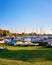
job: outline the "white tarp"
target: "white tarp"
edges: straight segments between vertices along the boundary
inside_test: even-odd
[[[5,43],[4,40],[2,41],[0,41],[0,43]]]

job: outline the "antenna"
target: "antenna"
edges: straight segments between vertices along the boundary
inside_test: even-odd
[[[41,26],[40,28],[40,35],[41,33]]]
[[[51,35],[52,33],[52,27],[51,29]]]
[[[32,30],[32,34],[34,31],[34,27]]]
[[[43,29],[44,28],[40,27],[40,34],[43,34]]]
[[[36,27],[36,32],[38,35],[38,29]]]
[[[25,26],[23,29],[23,33],[25,33]]]

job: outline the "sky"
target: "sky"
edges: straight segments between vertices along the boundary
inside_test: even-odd
[[[19,32],[20,33],[25,31],[26,32],[32,32],[33,31],[40,32],[40,27],[43,31],[44,29],[44,33],[47,32],[49,33],[52,32],[51,28],[52,30],[52,0],[0,0],[0,28],[3,29],[7,29],[11,31],[12,32]]]

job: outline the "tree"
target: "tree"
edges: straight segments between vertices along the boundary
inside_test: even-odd
[[[7,36],[10,36],[10,32],[11,31],[7,30],[6,31]]]
[[[3,30],[3,36],[7,36],[6,31],[7,30]]]
[[[3,34],[3,30],[1,28],[0,30],[0,36],[4,35]]]
[[[3,30],[3,36],[9,36],[10,34],[9,30]]]
[[[27,36],[27,34],[23,32],[22,35],[23,36]]]

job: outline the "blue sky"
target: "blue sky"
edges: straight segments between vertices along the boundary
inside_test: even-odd
[[[0,0],[0,28],[4,29],[8,29],[12,32],[23,32],[25,28],[26,33],[27,32],[32,32],[33,29],[35,32],[36,29],[40,29],[40,27],[45,28],[43,29],[47,29],[47,30],[52,28],[52,0]]]

